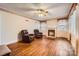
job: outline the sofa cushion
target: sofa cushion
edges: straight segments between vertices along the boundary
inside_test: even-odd
[[[5,45],[0,45],[0,56],[3,55],[10,53],[12,51]]]

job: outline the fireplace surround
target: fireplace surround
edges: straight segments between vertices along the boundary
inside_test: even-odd
[[[48,36],[55,36],[55,30],[48,30]]]

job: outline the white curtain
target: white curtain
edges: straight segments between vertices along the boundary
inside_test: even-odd
[[[44,35],[46,35],[47,29],[47,23],[45,22],[41,22],[40,25],[41,33],[42,31]]]

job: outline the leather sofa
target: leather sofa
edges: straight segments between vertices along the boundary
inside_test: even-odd
[[[9,56],[9,55],[11,51],[6,45],[0,45],[0,56]]]

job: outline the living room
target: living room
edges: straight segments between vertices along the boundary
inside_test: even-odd
[[[77,41],[78,37],[78,33],[77,29],[78,30],[77,26],[79,26],[77,22],[76,15],[76,11],[77,11],[79,6],[78,5],[77,3],[15,3],[11,4],[10,2],[10,4],[6,3],[2,3],[1,5],[0,3],[0,29],[1,27],[0,32],[0,44],[1,46],[6,45],[10,50],[10,55],[13,56],[44,56],[42,55],[46,56],[65,55],[78,55],[79,53],[76,52],[78,52],[78,48],[76,44],[78,44]],[[53,50],[50,48],[54,48],[54,43],[53,43],[56,38],[59,39],[64,39],[62,40],[66,39],[67,41],[71,43],[74,50],[74,54],[70,52],[69,54],[65,54],[66,52],[55,54]],[[22,31],[24,31],[25,35],[29,34],[29,36],[27,37],[32,36],[33,40],[28,42],[28,38],[27,38],[23,38],[22,35]],[[24,42],[17,43],[20,41],[26,41],[23,43]],[[38,33],[35,34],[35,30],[34,32],[35,29]],[[7,54],[2,52],[2,55]],[[20,36],[19,33],[21,33],[21,37],[18,36]],[[64,43],[61,44],[64,45]],[[40,51],[43,50],[42,52]],[[45,52],[48,51],[47,53]],[[24,46],[24,50],[23,48]],[[58,51],[60,51],[59,49]],[[56,42],[55,43],[56,45]],[[50,49],[52,50],[49,50]],[[37,53],[38,52],[40,53]]]

